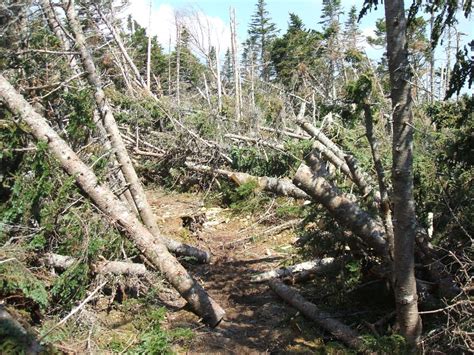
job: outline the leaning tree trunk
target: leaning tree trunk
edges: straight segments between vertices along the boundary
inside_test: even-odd
[[[385,239],[385,231],[383,225],[371,217],[366,211],[362,210],[359,206],[337,191],[335,187],[327,180],[313,171],[306,164],[301,164],[294,177],[293,181],[297,187],[304,191],[315,201],[322,204],[337,221],[339,223],[350,230],[376,251],[377,254],[383,257],[387,256],[387,244]]]
[[[19,116],[29,127],[33,136],[38,140],[47,142],[49,150],[68,174],[75,177],[77,184],[102,212],[124,229],[130,239],[145,257],[163,273],[165,277],[189,304],[192,310],[211,326],[216,326],[222,319],[225,313],[223,309],[218,305],[171,254],[163,243],[155,243],[152,234],[120,200],[114,195],[110,189],[100,183],[92,170],[82,162],[63,139],[50,127],[44,117],[35,112],[31,106],[11,85],[4,77],[0,75],[0,96],[5,102],[8,109]]]
[[[88,48],[83,31],[77,18],[74,6],[74,0],[70,0],[66,8],[66,15],[75,39],[89,83],[95,91],[95,99],[102,118],[103,124],[107,132],[124,176],[129,185],[129,189],[135,202],[136,207],[142,220],[146,226],[161,242],[165,243],[170,251],[177,253],[194,257],[200,261],[207,262],[211,256],[206,252],[164,237],[161,234],[156,223],[155,217],[147,200],[145,193],[127,152],[126,147],[122,139],[114,117],[103,90],[101,81],[97,73],[92,57],[87,48]]]
[[[405,17],[403,0],[384,1],[387,32],[387,52],[390,76],[392,105],[393,109],[393,138],[392,149],[393,163],[392,170],[394,225],[394,286],[397,310],[397,315],[401,333],[406,339],[408,344],[414,347],[419,342],[422,326],[418,311],[415,273],[414,272],[414,250],[416,231],[416,225],[415,204],[413,196],[413,175],[412,171],[413,147],[412,100],[410,82],[410,70],[406,40],[407,22]]]

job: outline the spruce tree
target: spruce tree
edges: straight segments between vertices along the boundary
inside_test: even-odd
[[[266,9],[266,4],[264,0],[258,0],[256,6],[256,10],[251,19],[248,30],[249,38],[249,43],[255,44],[258,55],[258,61],[260,65],[260,77],[264,80],[269,80],[271,72],[270,65],[270,49],[272,41],[276,38],[278,31],[275,24],[271,20],[269,13]]]

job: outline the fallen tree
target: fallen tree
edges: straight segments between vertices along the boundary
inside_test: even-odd
[[[298,199],[310,199],[310,197],[303,191],[294,185],[290,180],[285,178],[265,177],[259,177],[240,172],[234,172],[223,169],[215,169],[211,167],[194,163],[189,161],[184,164],[189,169],[198,172],[208,174],[215,174],[229,179],[238,185],[241,185],[253,181],[257,182],[258,188],[265,191],[277,194],[277,195],[291,197]]]
[[[149,273],[144,264],[119,261],[113,261],[103,260],[92,264],[91,266],[94,273],[101,274],[108,274],[130,276],[144,276]],[[78,262],[78,259],[74,257],[51,253],[47,253],[41,260],[45,264],[52,267],[65,270]]]
[[[102,88],[103,86],[88,48],[84,34],[81,25],[77,19],[74,2],[70,0],[65,9],[67,18],[75,39],[76,45],[79,50],[82,64],[87,75],[88,82],[95,92],[95,99],[103,124],[120,166],[140,217],[144,224],[158,240],[166,245],[169,250],[179,255],[184,255],[193,257],[201,262],[208,262],[211,255],[207,252],[165,237],[160,232],[156,222],[156,218],[153,213],[149,204],[142,186],[130,159],[110,106]]]
[[[225,312],[191,276],[177,260],[169,252],[165,244],[156,240],[149,230],[143,225],[124,203],[117,198],[109,188],[100,183],[91,168],[84,164],[68,145],[48,124],[44,117],[35,112],[31,105],[19,94],[4,77],[0,74],[0,96],[9,110],[21,118],[24,123],[29,126],[32,135],[39,141],[47,142],[50,153],[57,159],[61,166],[70,176],[74,176],[77,184],[89,198],[113,223],[117,223],[125,230],[128,237],[146,258],[163,273],[165,277],[189,304],[191,309],[202,318],[204,322],[212,326],[217,326],[224,316]]]
[[[304,191],[315,201],[322,204],[328,211],[340,224],[353,232],[377,252],[378,255],[384,257],[387,255],[387,244],[385,238],[385,230],[383,225],[378,221],[373,218],[365,211],[360,208],[357,203],[353,202],[348,198],[342,194],[327,180],[323,177],[314,173],[307,165],[301,164],[295,175],[293,180],[296,186],[300,188]]]
[[[336,263],[334,258],[330,257],[329,258],[317,259],[286,267],[272,270],[252,276],[251,278],[251,282],[258,283],[268,281],[277,278],[294,277],[299,274],[324,274],[334,269]]]
[[[359,350],[362,348],[363,343],[356,332],[346,325],[332,317],[329,313],[319,310],[316,305],[307,301],[294,289],[284,284],[278,280],[274,279],[269,281],[269,285],[274,292],[278,294],[281,298],[301,312],[307,318],[311,319],[337,339],[343,342],[352,348]]]

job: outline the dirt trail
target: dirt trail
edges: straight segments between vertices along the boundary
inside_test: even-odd
[[[191,353],[215,353],[238,354],[280,352],[310,352],[314,349],[308,329],[309,325],[300,317],[294,318],[297,312],[279,300],[265,284],[257,285],[249,283],[251,275],[279,266],[288,256],[294,235],[288,230],[277,235],[251,238],[275,225],[257,223],[265,211],[258,216],[236,217],[231,215],[230,211],[216,207],[208,208],[204,207],[200,195],[184,194],[167,194],[161,191],[149,192],[149,199],[161,229],[169,235],[210,250],[214,256],[210,265],[197,265],[187,264],[186,266],[212,296],[228,312],[225,319],[217,329],[205,328],[191,312],[181,311],[170,312],[168,319],[168,327],[186,326],[195,329],[198,335],[189,348],[176,350]],[[182,216],[205,212],[208,219],[198,237],[194,236],[182,226]]]

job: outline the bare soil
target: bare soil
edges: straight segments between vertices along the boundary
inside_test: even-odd
[[[280,300],[265,284],[251,284],[250,277],[254,274],[280,266],[291,257],[293,241],[295,237],[293,231],[287,230],[275,235],[265,235],[265,231],[284,221],[272,220],[271,214],[264,210],[254,215],[235,216],[229,209],[204,206],[202,195],[169,193],[161,191],[149,191],[149,199],[161,229],[164,233],[213,252],[211,264],[199,265],[184,262],[187,268],[209,293],[226,311],[226,317],[217,328],[213,329],[203,326],[195,315],[181,308],[182,304],[176,304],[177,310],[169,312],[166,326],[170,328],[183,327],[194,329],[196,336],[189,346],[175,349],[179,353],[217,353],[236,354],[271,353],[314,353],[323,344],[316,329],[293,309]],[[208,219],[199,233],[192,233],[183,227],[181,217],[204,213]]]

